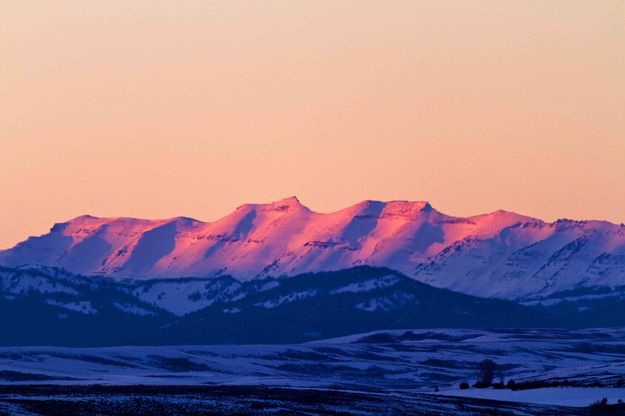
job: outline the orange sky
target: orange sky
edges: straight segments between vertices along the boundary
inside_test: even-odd
[[[469,0],[351,0],[185,0],[67,0],[59,2],[22,0],[0,5],[0,248],[7,248],[28,235],[45,233],[53,223],[83,214],[158,218],[185,215],[204,220],[214,220],[245,202],[264,202],[295,194],[314,210],[331,211],[365,199],[424,199],[448,214],[467,215],[503,208],[552,220],[558,217],[599,218],[625,222],[625,2],[621,0],[533,0],[527,1]]]

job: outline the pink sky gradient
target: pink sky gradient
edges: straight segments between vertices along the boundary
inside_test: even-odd
[[[318,211],[334,211],[364,199],[428,200],[439,210],[454,215],[470,215],[502,208],[550,220],[560,217],[607,219],[616,222],[625,222],[625,1],[554,0],[508,1],[495,0],[267,1],[70,0],[59,2],[22,0],[0,6],[0,248],[6,248],[31,235],[46,232],[53,223],[83,214],[161,218],[184,215],[207,221],[218,219],[244,202],[265,202],[296,194],[304,204]]]

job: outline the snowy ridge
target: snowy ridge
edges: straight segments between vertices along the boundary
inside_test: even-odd
[[[514,299],[540,298],[560,291],[583,287],[625,285],[625,226],[601,221],[583,221],[561,220],[551,223],[505,211],[464,218],[443,214],[426,202],[394,201],[365,201],[333,213],[317,213],[302,205],[297,198],[292,197],[266,204],[245,204],[220,220],[208,223],[182,217],[160,220],[82,216],[53,226],[49,234],[31,238],[0,254],[0,265],[11,267],[42,265],[62,268],[76,274],[134,278],[231,276],[241,281],[270,276],[291,276],[309,272],[341,270],[360,265],[392,268],[427,284],[478,296]]]
[[[391,270],[361,266],[341,271],[299,275],[286,278],[267,278],[241,282],[226,276],[211,278],[179,278],[144,280],[114,279],[61,274],[48,275],[37,269],[10,269],[0,267],[0,316],[10,319],[0,319],[0,345],[69,345],[73,346],[199,344],[203,343],[296,342],[384,328],[448,326],[457,327],[506,326],[525,327],[544,326],[555,323],[550,315],[530,307],[503,300],[483,299],[428,286]]]
[[[150,279],[135,280],[73,275],[57,269],[13,269],[0,267],[0,318],[0,345],[56,345],[79,346],[204,344],[209,343],[292,343],[383,329],[448,327],[453,328],[572,328],[613,327],[625,325],[625,286],[610,288],[581,288],[557,293],[540,299],[521,302],[481,298],[424,284],[391,269],[360,266],[354,268],[331,272],[310,273],[280,278],[267,278],[239,281],[231,277]]]

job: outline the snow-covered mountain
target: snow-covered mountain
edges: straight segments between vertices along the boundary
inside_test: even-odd
[[[540,308],[497,299],[484,299],[428,286],[389,269],[361,267],[341,271],[301,275],[284,278],[264,278],[240,282],[231,277],[197,278],[178,278],[147,280],[114,279],[73,275],[58,269],[12,269],[0,267],[0,345],[104,345],[236,343],[263,342],[291,342],[343,335],[383,328],[422,327],[538,327],[556,323],[551,313]]]
[[[148,279],[137,280],[73,275],[61,269],[44,267],[15,269],[0,267],[0,345],[159,345],[225,343],[291,343],[382,329],[415,328],[506,328],[565,327],[572,328],[625,326],[625,287],[580,289],[557,293],[541,299],[521,302],[497,299],[486,299],[434,287],[417,281],[391,269],[359,266],[354,268],[331,272],[310,273],[280,278],[269,277],[240,281],[231,277]]]
[[[561,220],[551,223],[504,211],[464,218],[443,214],[426,202],[392,201],[365,201],[333,213],[316,213],[302,205],[295,196],[267,204],[246,204],[218,221],[208,223],[182,217],[160,220],[82,216],[64,223],[55,224],[48,234],[31,238],[0,254],[0,265],[11,267],[42,265],[62,268],[76,274],[134,278],[231,276],[241,281],[270,276],[291,276],[309,272],[332,271],[363,265],[391,268],[430,285],[483,297],[498,297],[511,299],[544,297],[560,291],[586,287],[625,285],[625,226],[602,221],[583,221]]]

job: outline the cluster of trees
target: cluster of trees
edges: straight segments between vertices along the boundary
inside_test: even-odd
[[[540,381],[528,382],[517,385],[515,381],[511,379],[504,385],[503,375],[499,383],[493,383],[495,377],[497,366],[495,362],[489,359],[485,359],[480,362],[477,376],[477,380],[472,386],[476,388],[485,388],[490,387],[502,389],[507,388],[513,390],[533,388],[556,387],[562,387],[573,386],[573,383],[566,381],[554,381],[550,382],[544,381]],[[625,412],[625,402],[619,399],[615,404],[609,404],[606,397],[591,404],[590,408],[594,410],[612,410]],[[459,384],[459,388],[463,390],[471,387],[466,381]],[[621,379],[616,382],[616,387],[621,387],[625,386],[625,382]],[[598,387],[604,387],[600,382],[595,382],[593,386]]]
[[[490,387],[502,389],[505,388],[516,389],[516,382],[510,378],[506,384],[503,375],[498,383],[494,383],[497,367],[496,363],[490,359],[484,359],[479,365],[477,377],[477,381],[472,386],[476,388],[485,388]],[[463,382],[458,386],[462,389],[467,389],[471,387],[467,382]]]
[[[472,386],[476,388],[483,388],[492,387],[498,389],[507,388],[513,390],[552,387],[573,387],[575,384],[567,380],[561,381],[533,381],[517,384],[512,378],[505,383],[502,375],[500,382],[496,383],[493,382],[496,374],[497,366],[495,362],[490,359],[484,359],[479,365],[477,376],[477,380]],[[597,401],[590,406],[591,409],[600,410],[613,410],[625,413],[625,402],[619,399],[615,404],[609,404],[607,397]],[[471,386],[466,381],[459,384],[459,389],[469,389]],[[615,382],[616,387],[625,387],[625,380],[620,379]],[[596,387],[605,387],[601,382],[597,381],[591,386]]]
[[[622,415],[625,410],[625,403],[620,398],[615,404],[609,404],[607,397],[597,401],[590,405],[590,409],[601,412],[601,414],[605,414],[605,411],[609,411],[612,413],[619,412],[616,414]]]

